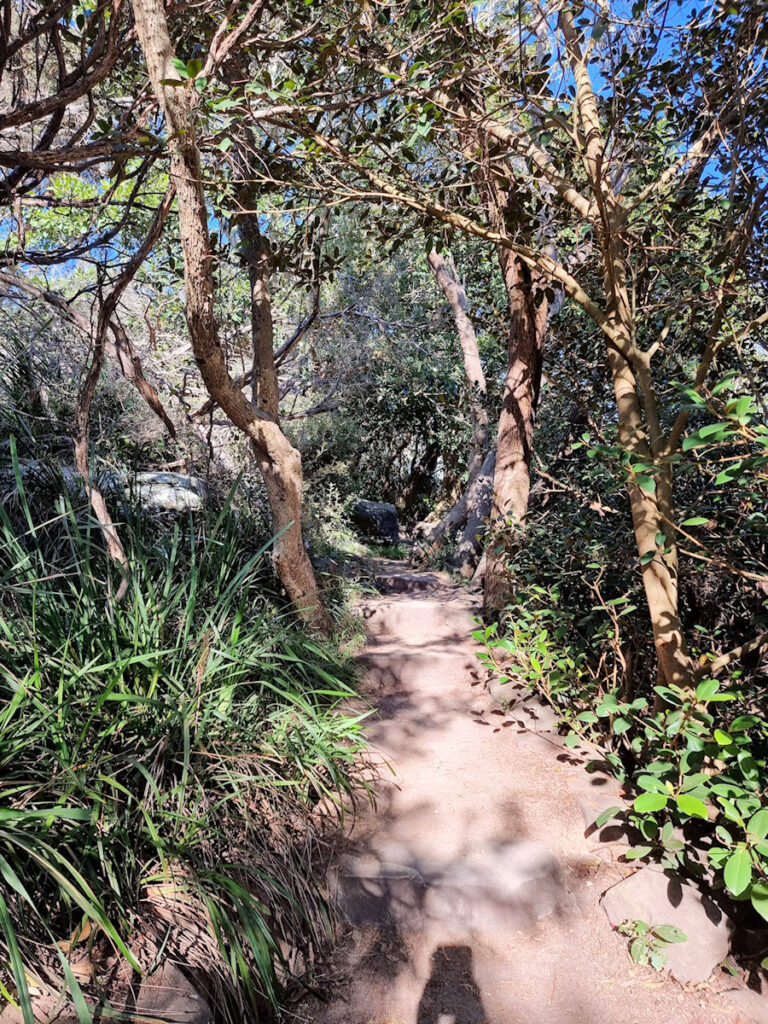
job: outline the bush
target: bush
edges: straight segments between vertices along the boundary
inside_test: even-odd
[[[227,506],[212,524],[190,519],[150,531],[137,516],[120,527],[133,570],[130,589],[120,605],[107,600],[109,571],[97,527],[60,498],[55,522],[59,548],[51,548],[50,524],[36,526],[19,479],[19,496],[27,519],[23,532],[0,507],[0,758],[5,788],[0,817],[0,926],[9,970],[1,979],[5,994],[19,1002],[27,1022],[32,1021],[30,983],[48,993],[67,988],[81,1021],[104,996],[97,981],[115,953],[140,970],[164,951],[185,958],[213,991],[219,1020],[261,1019],[278,998],[290,951],[309,954],[327,938],[330,917],[314,876],[326,810],[343,807],[342,798],[354,787],[353,758],[361,746],[360,717],[343,713],[341,706],[352,694],[347,672],[335,651],[304,634],[277,606],[266,590],[262,551],[244,556],[241,530]],[[94,984],[80,989],[67,960],[79,944],[94,965]]]
[[[598,818],[599,825],[623,813],[643,839],[626,853],[627,859],[656,859],[664,866],[706,879],[712,888],[739,900],[749,900],[757,913],[768,919],[768,716],[761,674],[728,666],[727,675],[701,655],[701,673],[693,689],[656,685],[654,658],[641,653],[653,649],[642,614],[643,601],[638,574],[632,575],[621,558],[622,522],[585,527],[584,520],[569,508],[549,509],[527,532],[525,548],[511,555],[507,568],[516,596],[501,620],[473,633],[484,646],[482,660],[505,681],[514,679],[541,694],[559,714],[570,747],[589,739],[602,747],[609,768],[634,794],[631,809],[613,808]],[[739,598],[734,585],[730,586],[732,604]]]

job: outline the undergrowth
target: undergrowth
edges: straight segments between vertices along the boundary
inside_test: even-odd
[[[695,649],[701,673],[691,688],[657,684],[654,659],[639,653],[652,648],[648,627],[643,621],[641,583],[627,572],[612,545],[621,542],[614,524],[588,545],[578,541],[579,522],[575,518],[564,525],[530,525],[525,548],[510,556],[508,569],[516,594],[500,622],[492,623],[472,634],[483,646],[480,659],[504,681],[519,683],[538,693],[558,714],[570,748],[589,740],[601,748],[604,764],[632,795],[631,806],[609,808],[597,820],[598,827],[617,815],[627,820],[641,839],[624,854],[628,860],[656,860],[666,869],[685,871],[736,901],[748,901],[756,912],[768,921],[768,714],[762,673],[732,665],[719,673],[711,655]]]
[[[242,531],[227,505],[216,520],[154,520],[129,514],[120,531],[133,568],[129,592],[119,605],[107,600],[108,569],[97,526],[63,496],[47,522],[35,522],[16,463],[18,516],[0,506],[0,769],[4,783],[0,820],[0,934],[3,946],[0,985],[31,1024],[35,996],[65,993],[81,1022],[107,999],[107,978],[117,961],[143,972],[163,954],[178,959],[197,972],[221,1021],[267,1020],[297,957],[308,961],[330,933],[329,911],[314,877],[323,848],[323,822],[355,785],[354,756],[361,746],[360,715],[342,711],[352,692],[348,671],[333,648],[304,634],[268,594],[262,550],[244,556]],[[78,984],[71,966],[73,959],[90,961],[92,982]]]

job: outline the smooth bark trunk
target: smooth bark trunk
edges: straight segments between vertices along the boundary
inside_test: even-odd
[[[462,352],[465,378],[469,396],[471,423],[471,444],[467,472],[467,482],[462,495],[430,533],[428,543],[433,550],[438,548],[451,533],[462,526],[470,516],[476,518],[478,494],[477,482],[488,451],[489,424],[487,404],[487,388],[476,336],[469,314],[466,292],[451,261],[451,265],[433,248],[428,255],[428,262],[438,285],[452,310]]]
[[[474,490],[469,503],[469,512],[462,536],[455,553],[453,561],[463,577],[471,578],[483,550],[483,540],[490,515],[493,496],[493,486],[496,458],[496,451],[491,451],[487,455],[474,484]]]
[[[627,485],[633,525],[654,638],[660,682],[684,687],[693,684],[697,670],[687,649],[679,613],[678,586],[678,559],[674,525],[672,464],[667,455],[667,438],[663,435],[651,368],[651,353],[638,348],[634,317],[627,284],[626,246],[623,240],[627,215],[604,170],[604,142],[597,101],[590,78],[587,56],[583,52],[572,9],[566,5],[560,12],[559,20],[575,81],[577,109],[585,140],[584,164],[600,214],[598,233],[602,258],[607,320],[604,330],[607,340],[607,359],[612,378],[617,407],[619,442],[629,456]],[[645,486],[638,483],[638,472]]]
[[[218,335],[214,307],[213,254],[207,229],[208,219],[192,110],[193,89],[166,84],[179,78],[172,62],[175,55],[169,34],[162,0],[133,0],[136,28],[155,94],[166,118],[171,180],[177,190],[180,231],[184,259],[187,325],[195,359],[208,392],[238,429],[249,437],[264,477],[276,535],[274,558],[276,571],[298,614],[309,626],[323,632],[330,632],[330,619],[322,603],[314,572],[303,542],[300,519],[302,486],[301,459],[281,430],[275,417],[249,402],[231,377]]]

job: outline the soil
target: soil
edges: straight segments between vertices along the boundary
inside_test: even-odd
[[[367,601],[364,608],[370,640],[361,657],[363,693],[376,710],[367,729],[377,762],[376,807],[358,812],[329,879],[347,923],[330,963],[316,985],[322,996],[305,999],[284,1016],[292,1024],[667,1024],[736,1024],[745,1020],[723,994],[735,981],[719,967],[705,984],[682,986],[668,975],[631,962],[627,937],[613,931],[599,902],[602,892],[636,869],[620,859],[625,843],[606,828],[598,838],[589,824],[617,795],[619,786],[584,754],[566,749],[549,711],[517,690],[491,692],[470,634],[480,610],[475,598],[437,573],[417,573],[393,562],[378,567],[384,593]]]

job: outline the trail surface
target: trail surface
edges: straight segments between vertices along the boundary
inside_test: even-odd
[[[470,636],[479,610],[474,599],[437,574],[417,574],[395,563],[380,569],[385,592],[365,605],[370,642],[362,656],[364,694],[378,711],[367,730],[380,764],[377,810],[359,815],[331,880],[349,927],[324,985],[327,1001],[307,1000],[293,1019],[318,1024],[676,1024],[729,1024],[740,1019],[710,985],[685,989],[671,979],[629,962],[626,939],[612,931],[599,902],[600,894],[633,869],[617,861],[618,851],[585,835],[586,826],[611,800],[616,784],[605,775],[587,773],[584,759],[565,749],[546,708],[518,693],[511,706],[489,694]]]

